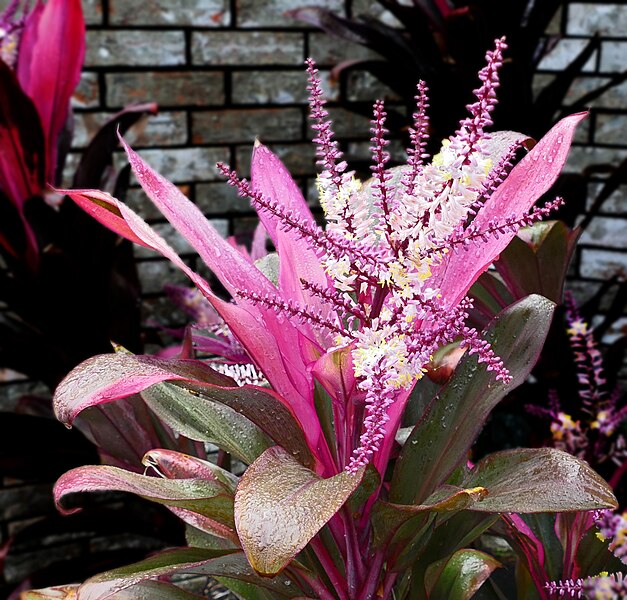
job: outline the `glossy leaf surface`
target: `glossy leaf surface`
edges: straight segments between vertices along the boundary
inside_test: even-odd
[[[323,479],[304,467],[282,448],[273,447],[262,454],[248,469],[242,477],[235,498],[235,521],[240,541],[248,559],[255,570],[263,575],[273,575],[280,572],[307,544],[342,506],[361,482],[363,469],[356,474],[341,473],[328,479]]]
[[[444,559],[433,564],[428,568],[425,579],[429,598],[455,600],[469,600],[496,569],[502,565],[494,558],[477,550],[463,549],[454,553],[450,558]]]
[[[80,600],[103,600],[116,597],[117,593],[141,582],[176,573],[184,573],[214,576],[224,576],[255,584],[270,590],[275,598],[293,598],[303,594],[299,589],[285,578],[281,577],[271,579],[258,577],[252,570],[241,552],[187,548],[163,552],[138,563],[103,573],[89,579],[80,588]]]
[[[216,480],[196,479],[165,479],[141,475],[110,466],[87,466],[74,469],[64,474],[54,486],[54,498],[60,510],[68,515],[79,509],[63,507],[64,501],[69,494],[81,492],[107,491],[112,490],[133,493],[153,501],[173,508],[178,515],[184,517],[186,513],[181,510],[197,514],[213,522],[213,532],[217,535],[236,541],[233,516],[233,496],[231,491],[223,484]],[[192,524],[197,526],[197,520],[192,518]]]
[[[484,334],[484,338],[490,342],[495,353],[500,356],[514,379],[507,385],[494,380],[494,376],[473,356],[464,356],[448,384],[429,406],[421,420],[413,430],[404,446],[394,472],[390,490],[390,501],[399,504],[420,504],[443,483],[463,458],[475,440],[491,411],[506,394],[524,381],[537,360],[552,319],[554,304],[541,296],[533,295],[513,305],[496,318]],[[416,472],[422,474],[416,486]]]
[[[565,452],[551,448],[517,449],[495,453],[481,460],[472,471],[467,484],[485,487],[488,492],[486,496],[472,506],[471,510],[500,513],[530,513],[580,511],[617,507],[616,500],[608,484],[584,462]]]

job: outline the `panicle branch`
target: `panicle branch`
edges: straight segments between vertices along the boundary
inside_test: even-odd
[[[331,180],[338,192],[342,184],[342,175],[346,168],[346,162],[339,162],[343,153],[339,150],[337,142],[333,139],[334,135],[328,112],[325,107],[325,103],[318,70],[313,59],[309,58],[305,61],[309,78],[309,84],[307,88],[310,93],[309,101],[310,107],[310,117],[314,122],[311,127],[317,133],[313,141],[317,146],[316,154],[319,159],[316,163],[321,165],[325,171],[329,173]]]
[[[479,71],[479,78],[482,84],[479,88],[473,91],[477,99],[475,103],[466,106],[471,116],[461,121],[456,137],[468,143],[469,153],[478,149],[478,143],[487,136],[484,129],[492,125],[491,113],[497,104],[496,91],[499,86],[499,79],[498,72],[503,63],[503,53],[507,46],[504,37],[496,40],[494,50],[486,52],[486,65]]]
[[[301,322],[310,324],[320,330],[330,331],[332,333],[343,336],[345,334],[344,330],[317,310],[290,300],[285,300],[279,296],[275,296],[268,294],[260,294],[251,290],[239,290],[235,293],[241,298],[273,310],[288,317],[297,319]]]
[[[386,114],[383,101],[377,100],[374,105],[371,131],[373,135],[371,139],[371,149],[373,160],[373,164],[370,168],[374,176],[373,195],[375,199],[375,205],[382,211],[378,216],[379,228],[386,233],[387,241],[393,246],[392,238],[393,232],[390,216],[391,212],[394,208],[391,204],[391,195],[392,191],[388,183],[392,176],[385,168],[391,156],[384,148],[390,143],[385,137],[388,131],[385,127]]]

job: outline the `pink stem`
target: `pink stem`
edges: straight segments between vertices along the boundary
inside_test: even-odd
[[[318,535],[312,539],[310,543],[313,550],[325,571],[326,574],[333,585],[341,600],[348,600],[347,589],[347,585],[346,581],[339,571],[333,560]]]
[[[378,551],[374,556],[372,562],[369,567],[369,573],[360,593],[357,597],[357,600],[371,600],[376,597],[377,588],[380,578],[381,570],[384,560],[384,555],[382,551]]]

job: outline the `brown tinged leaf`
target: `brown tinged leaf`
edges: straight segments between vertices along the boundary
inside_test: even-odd
[[[303,466],[281,447],[275,446],[265,451],[248,469],[242,477],[235,496],[235,522],[240,542],[251,565],[262,576],[274,576],[286,567],[343,505],[361,482],[364,468],[354,474],[343,472],[331,478],[323,479]]]

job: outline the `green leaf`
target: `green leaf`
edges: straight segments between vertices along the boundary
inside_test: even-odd
[[[279,255],[275,252],[266,255],[256,260],[255,265],[274,285],[278,287],[280,267]]]
[[[383,543],[390,535],[394,534],[399,527],[411,519],[424,513],[435,512],[450,512],[462,510],[472,505],[488,492],[483,488],[465,489],[446,485],[441,487],[420,505],[402,505],[381,501],[377,502],[373,510],[372,517],[375,544]]]
[[[236,550],[240,548],[239,543],[236,544],[230,541],[207,532],[187,523],[185,524],[185,539],[188,546],[196,548],[200,548],[214,550]]]
[[[540,296],[533,295],[518,302],[499,315],[488,328],[484,336],[492,345],[494,352],[501,357],[513,377],[512,381],[506,385],[495,380],[492,372],[487,371],[485,364],[479,364],[476,356],[464,356],[450,381],[430,405],[405,444],[397,461],[390,486],[390,501],[399,504],[420,504],[443,483],[462,460],[474,442],[491,411],[505,395],[524,381],[537,359],[550,325],[555,304]],[[420,478],[416,483],[416,473],[420,473]]]
[[[551,448],[507,450],[490,455],[481,460],[471,472],[466,485],[479,486],[487,489],[487,494],[469,508],[476,511],[500,513],[510,512],[529,513],[578,511],[618,507],[617,502],[608,484],[584,462],[565,452]]]
[[[77,510],[63,507],[68,495],[80,492],[106,491],[113,490],[137,494],[147,499],[167,506],[183,519],[188,515],[193,525],[203,525],[210,528],[215,535],[237,542],[237,537],[234,530],[233,501],[233,494],[226,486],[218,481],[212,481],[204,479],[165,479],[137,474],[112,466],[87,466],[74,469],[64,474],[54,486],[54,497],[59,508],[66,513],[71,513]],[[198,515],[204,519],[198,519],[193,515]]]
[[[274,445],[271,439],[258,427],[248,419],[230,407],[200,397],[196,394],[169,383],[161,383],[151,387],[141,393],[142,397],[153,412],[175,431],[193,440],[212,443],[246,463],[251,463],[264,451]]]
[[[469,600],[489,577],[495,569],[501,567],[500,563],[492,557],[477,550],[463,549],[456,552],[451,556],[430,565],[426,572],[425,581],[429,599]]]
[[[539,222],[521,231],[501,254],[499,259],[495,264],[497,270],[516,299],[534,293],[540,294],[555,302],[561,302],[565,277],[580,231],[572,231],[560,221]]]
[[[121,591],[115,594],[115,600],[199,600],[205,597],[190,592],[168,583],[157,581],[144,581]],[[23,600],[75,600],[80,584],[73,584],[68,586],[53,587],[44,589],[34,590],[22,593],[20,597]]]
[[[361,483],[349,498],[347,502],[347,506],[355,519],[359,518],[361,508],[375,491],[377,491],[381,483],[381,479],[378,471],[372,463],[368,463]]]
[[[314,460],[300,425],[291,411],[277,394],[271,390],[252,386],[245,386],[232,388],[194,383],[173,383],[177,387],[181,387],[197,395],[202,399],[226,406],[252,422],[269,437],[291,454],[305,466],[313,468]]]
[[[278,574],[309,542],[343,505],[361,482],[364,469],[355,474],[344,472],[327,479],[323,479],[296,461],[289,453],[277,446],[266,451],[248,468],[242,477],[235,496],[235,521],[240,541],[250,563],[257,572],[265,576]]]
[[[603,541],[598,537],[598,530],[594,526],[582,539],[578,548],[576,562],[582,577],[589,576],[594,576],[604,571],[610,573],[625,572],[625,564],[608,549],[609,540]]]
[[[80,600],[104,600],[110,598],[117,598],[120,591],[144,581],[178,573],[205,575],[215,577],[224,576],[257,585],[270,590],[275,598],[292,598],[304,595],[298,586],[285,577],[261,578],[254,573],[248,564],[242,552],[232,552],[221,550],[210,550],[190,548],[166,551],[134,564],[116,569],[94,576],[80,586]]]

